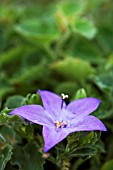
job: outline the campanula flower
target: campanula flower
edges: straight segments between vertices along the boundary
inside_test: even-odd
[[[102,122],[94,116],[90,115],[89,114],[96,110],[100,103],[100,100],[93,98],[89,97],[72,101],[66,106],[64,99],[68,97],[67,95],[62,94],[62,97],[59,96],[51,92],[44,90],[38,90],[39,93],[43,102],[43,107],[39,105],[27,105],[17,108],[10,112],[10,116],[16,114],[29,121],[38,124],[43,125],[43,129],[44,147],[44,152],[46,152],[54,146],[65,138],[71,133],[79,131],[91,131],[95,130],[106,131],[106,128]]]

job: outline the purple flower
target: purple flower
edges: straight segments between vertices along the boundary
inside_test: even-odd
[[[99,99],[89,97],[73,101],[66,106],[66,104],[64,100],[59,96],[51,92],[44,90],[38,90],[39,93],[43,102],[43,107],[39,105],[28,105],[22,106],[13,110],[10,114],[11,115],[16,114],[34,123],[38,124],[43,125],[44,148],[44,152],[46,152],[69,135],[70,133],[78,131],[89,131],[98,130],[105,131],[107,130],[103,123],[100,120],[93,116],[89,115],[91,113],[96,110],[99,105],[100,101]],[[63,98],[65,98],[65,96],[63,93]]]

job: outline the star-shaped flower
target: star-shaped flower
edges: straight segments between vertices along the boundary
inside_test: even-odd
[[[25,119],[37,124],[43,125],[44,148],[44,152],[46,152],[54,146],[65,138],[71,133],[78,131],[91,131],[95,130],[106,131],[106,128],[102,122],[94,116],[88,115],[91,113],[96,110],[100,103],[100,100],[91,97],[75,100],[70,103],[66,106],[64,99],[67,95],[62,94],[62,98],[59,96],[51,92],[44,90],[38,90],[39,93],[43,102],[43,107],[39,105],[28,105],[22,106],[13,110],[10,114],[11,115],[17,114],[18,115]]]

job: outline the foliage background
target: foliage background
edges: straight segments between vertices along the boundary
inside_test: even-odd
[[[113,124],[113,43],[113,23],[112,19],[113,13],[113,0],[96,0],[92,1],[88,0],[72,1],[57,1],[43,0],[23,1],[5,0],[4,2],[0,1],[0,104],[1,108],[0,121],[0,169],[11,170],[39,170],[51,168],[57,168],[51,158],[44,159],[40,150],[43,146],[43,142],[41,136],[41,128],[35,125],[27,124],[27,126],[23,126],[23,121],[16,116],[12,118],[8,116],[10,109],[26,104],[30,104],[34,103],[41,104],[37,89],[47,89],[59,94],[64,93],[69,94],[69,101],[86,96],[96,97],[102,100],[101,104],[98,110],[93,114],[104,122],[108,130],[107,132],[102,132],[101,138],[94,153],[89,149],[85,158],[84,155],[87,151],[78,152],[71,161],[71,169],[74,170],[86,169],[91,170],[113,170]]]

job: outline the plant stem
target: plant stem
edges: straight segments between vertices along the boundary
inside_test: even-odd
[[[60,36],[59,40],[56,45],[56,56],[57,56],[61,55],[62,53],[62,49],[64,45],[70,36],[70,34],[71,34],[69,30],[67,31],[63,34]],[[56,58],[57,58],[58,57],[56,57]]]
[[[70,164],[69,160],[64,160],[63,159],[62,164],[61,170],[69,170],[70,166]]]
[[[46,45],[44,46],[45,50],[49,56],[51,60],[54,60],[54,56],[55,58],[53,50],[51,49],[50,45]]]

